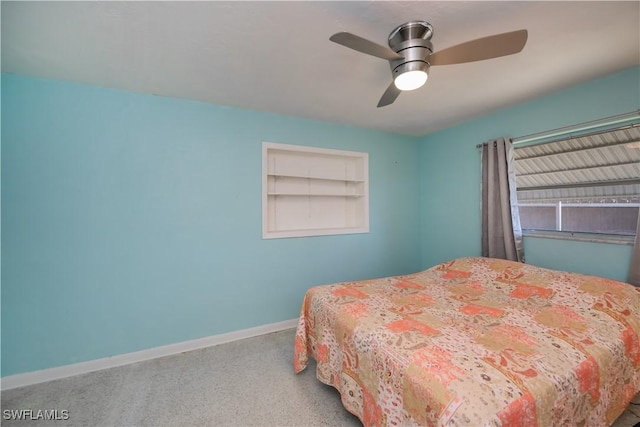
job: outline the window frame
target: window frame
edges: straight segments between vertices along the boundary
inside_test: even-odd
[[[582,205],[596,207],[611,207],[615,203],[594,203],[570,201],[555,202],[554,197],[563,197],[551,194],[550,198],[537,200],[534,198],[521,201],[518,197],[518,207],[533,206],[556,206],[555,213],[556,230],[538,229],[521,227],[523,236],[528,237],[557,239],[583,241],[614,244],[633,245],[636,237],[635,233],[631,234],[605,233],[582,231],[573,231],[561,230],[562,216],[561,207],[578,207]],[[632,127],[638,127],[638,122],[630,125],[610,127],[593,132],[585,132],[574,133],[569,136],[561,137],[553,140],[543,139],[538,143],[525,143],[520,146],[514,143],[514,151],[542,144],[563,143],[561,142],[619,131]],[[630,203],[623,202],[616,204],[640,209],[640,203],[636,200],[638,196],[634,196],[629,199]],[[579,188],[585,184],[567,185],[560,184],[554,188]],[[636,139],[625,142],[618,142],[614,143],[624,146],[628,144],[638,144],[640,140]],[[517,190],[535,190],[536,188],[523,186]],[[597,185],[603,185],[607,181],[596,181]],[[529,153],[529,157],[522,157],[525,161],[531,158]],[[585,196],[582,200],[588,200],[589,196]],[[550,186],[542,189],[550,189],[555,187]],[[561,155],[566,151],[555,153]],[[541,157],[551,155],[544,153]],[[554,173],[552,168],[548,173]],[[518,161],[516,157],[515,161],[516,165]],[[613,200],[617,196],[611,196]]]

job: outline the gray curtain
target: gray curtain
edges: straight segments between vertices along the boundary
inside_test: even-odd
[[[639,215],[637,227],[636,231],[636,235],[632,258],[630,267],[629,271],[629,275],[628,282],[636,286],[640,286],[640,215]]]
[[[513,147],[509,138],[502,138],[484,143],[482,149],[482,256],[524,262],[523,242],[516,195],[516,179],[514,162]]]

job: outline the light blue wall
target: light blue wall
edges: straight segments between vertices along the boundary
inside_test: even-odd
[[[2,75],[2,376],[84,361],[295,318],[306,289],[317,284],[409,273],[452,258],[480,254],[479,183],[479,154],[474,145],[502,135],[518,136],[639,109],[640,69],[634,68],[418,139],[337,125],[187,101],[11,75]],[[367,234],[268,240],[261,240],[261,141],[279,142],[369,152],[371,232]],[[632,247],[532,239],[524,240],[529,263],[560,269],[624,279]]]
[[[424,137],[421,146],[420,163],[422,187],[421,214],[422,267],[426,268],[446,260],[462,256],[475,256],[480,254],[480,154],[475,145],[500,136],[515,137],[607,117],[640,109],[640,68],[632,68],[566,90],[506,109]],[[562,241],[558,240],[525,238],[525,249],[527,262],[547,267],[626,280],[632,250],[631,246],[615,246],[607,244]]]
[[[414,138],[318,122],[180,100],[5,74],[2,78],[2,376],[69,364],[296,318],[306,289],[317,284],[409,273],[420,268],[418,146]],[[370,160],[370,234],[268,240],[261,240],[261,141],[306,145],[368,152]]]
[[[542,266],[553,269],[607,277],[617,280],[626,281],[628,276],[628,272],[633,246],[627,245],[595,243],[532,237],[525,237],[526,262],[529,264]]]

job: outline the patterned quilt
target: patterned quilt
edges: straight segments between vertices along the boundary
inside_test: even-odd
[[[618,281],[545,269],[514,262],[485,258],[460,258],[411,275],[314,287],[305,296],[295,340],[294,368],[296,373],[307,367],[309,354],[317,361],[317,379],[338,389],[345,408],[357,416],[365,425],[546,426],[610,426],[640,389],[640,289]]]

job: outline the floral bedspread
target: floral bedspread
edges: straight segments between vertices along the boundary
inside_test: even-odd
[[[314,287],[305,295],[295,341],[294,368],[296,373],[306,368],[309,355],[317,360],[317,379],[338,389],[345,408],[360,418],[364,425],[561,426],[610,426],[640,389],[640,289],[624,283],[597,277],[555,271],[508,261],[485,258],[460,258],[412,275]]]

